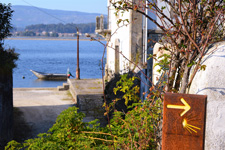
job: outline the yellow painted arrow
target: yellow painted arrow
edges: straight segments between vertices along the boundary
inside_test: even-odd
[[[178,109],[184,109],[184,111],[179,115],[182,116],[186,113],[191,109],[190,105],[182,98],[181,97],[181,101],[184,105],[183,106],[179,105],[169,105],[171,104],[167,105],[167,108]]]

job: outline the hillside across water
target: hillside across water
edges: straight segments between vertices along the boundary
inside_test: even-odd
[[[94,23],[96,20],[96,16],[100,16],[102,14],[94,13],[88,13],[76,11],[71,11],[57,10],[47,9],[29,6],[14,5],[12,8],[14,11],[12,21],[12,25],[17,28],[24,28],[29,25],[40,24],[53,24],[64,23],[62,24],[71,23],[79,24],[86,23]]]

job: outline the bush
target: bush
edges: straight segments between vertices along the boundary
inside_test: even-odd
[[[140,101],[139,94],[139,90],[140,80],[136,77],[134,73],[130,72],[122,75],[116,74],[114,76],[110,81],[106,83],[105,92],[106,99],[107,103],[107,105],[110,105],[111,103],[112,108],[111,106],[109,113],[111,119],[112,116],[113,111],[114,113],[114,109],[115,109],[122,112],[127,113],[127,112],[132,109],[127,107],[127,106],[131,106],[134,102],[138,102]]]
[[[125,94],[121,97],[129,102],[132,101],[134,102],[129,106],[127,106],[129,110],[126,114],[121,111],[117,111],[114,106],[115,104],[113,100],[112,103],[104,105],[106,110],[109,110],[109,104],[113,111],[113,116],[109,123],[106,127],[100,127],[100,124],[96,120],[86,123],[83,122],[84,114],[76,112],[79,109],[75,107],[71,107],[64,111],[58,116],[55,124],[51,127],[47,133],[38,134],[38,138],[26,140],[24,143],[19,143],[15,141],[10,141],[5,148],[6,150],[19,149],[65,149],[97,149],[101,150],[106,149],[144,149],[149,150],[156,149],[157,144],[158,140],[157,134],[159,130],[159,124],[161,120],[162,109],[162,103],[161,99],[153,96],[151,99],[141,102],[139,98],[135,96],[139,88],[137,86],[133,86],[133,84],[135,77],[128,78],[127,75],[122,75],[121,79],[117,83],[117,88],[114,88],[115,95],[119,91]],[[110,112],[106,111],[106,114]],[[134,97],[132,96],[134,93]]]
[[[17,53],[16,54],[14,49],[6,49],[8,50],[3,49],[0,45],[0,72],[11,72],[12,69],[16,67],[15,61],[17,60],[19,55]]]
[[[91,139],[94,138],[94,132],[100,132],[98,131],[102,128],[99,128],[99,124],[96,123],[97,120],[87,123],[82,122],[83,118],[85,115],[82,113],[78,113],[77,110],[79,108],[73,107],[71,107],[66,110],[65,110],[58,116],[55,124],[51,127],[47,133],[42,133],[38,135],[38,138],[25,140],[25,142],[21,144],[15,141],[13,141],[9,142],[7,146],[5,148],[6,150],[19,149],[29,149],[33,150],[40,149],[89,149],[92,147],[96,146],[97,142],[96,143],[94,139]],[[92,138],[89,138],[90,135]],[[91,131],[91,133],[88,132]]]

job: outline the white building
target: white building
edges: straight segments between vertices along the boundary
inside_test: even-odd
[[[152,66],[150,60],[148,63],[147,60],[148,54],[152,53],[153,43],[148,43],[148,38],[154,39],[156,42],[161,36],[161,31],[156,27],[157,26],[141,14],[133,10],[126,11],[123,13],[120,11],[117,16],[115,14],[116,10],[115,9],[108,0],[108,29],[104,29],[103,20],[103,16],[96,18],[96,32],[99,34],[104,36],[108,42],[107,55],[107,59],[105,69],[106,69],[105,76],[108,80],[116,73],[122,73],[130,71],[128,70],[133,70],[135,65],[132,63],[138,64],[138,67],[142,69],[147,69],[147,64],[149,64],[147,72],[151,72]],[[145,14],[146,13],[158,22],[160,22],[159,19],[146,10]],[[121,21],[118,26],[118,20],[129,20],[129,23]],[[136,72],[141,71],[137,67],[135,70]],[[163,4],[162,2],[158,4],[160,8]],[[133,2],[137,2],[139,0],[133,0]],[[150,74],[147,75],[151,76]]]

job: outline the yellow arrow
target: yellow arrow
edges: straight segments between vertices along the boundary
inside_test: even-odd
[[[190,106],[183,98],[181,98],[181,102],[185,105],[184,106],[178,105],[169,105],[171,104],[167,105],[167,108],[178,109],[184,109],[184,111],[179,115],[182,116],[189,111],[191,107]]]

